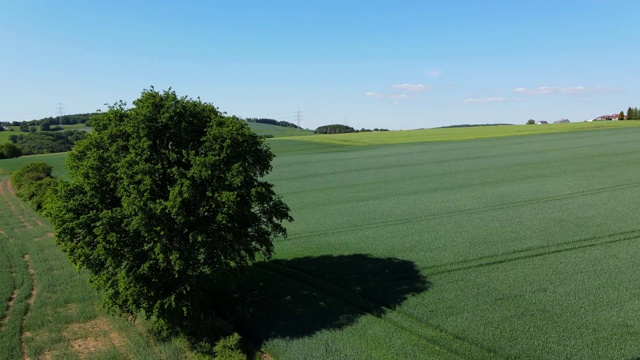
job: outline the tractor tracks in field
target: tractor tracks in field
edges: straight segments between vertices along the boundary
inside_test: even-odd
[[[640,182],[634,182],[632,183],[624,184],[575,192],[566,194],[555,195],[506,203],[452,211],[435,214],[406,217],[406,218],[368,223],[333,229],[326,229],[307,232],[303,234],[286,238],[278,241],[284,242],[311,239],[318,236],[334,235],[393,226],[405,225],[417,222],[425,222],[454,217],[479,214],[492,211],[503,210],[525,206],[573,199],[588,196],[631,189],[640,187]]]
[[[30,293],[26,301],[26,305],[20,324],[19,337],[19,341],[22,357],[23,360],[29,359],[27,354],[27,350],[26,345],[24,341],[25,335],[25,331],[24,327],[27,317],[34,302],[36,295],[37,290],[36,285],[35,272],[31,264],[29,255],[25,254],[23,257],[31,283]]]
[[[14,216],[20,220],[22,224],[25,229],[32,229],[33,225],[26,221],[25,217],[19,213],[14,202],[9,198],[17,199],[14,191],[10,184],[10,180],[0,180],[0,194],[4,199]],[[23,203],[19,203],[23,213],[27,212]],[[43,225],[35,219],[30,219],[39,225]]]
[[[7,304],[4,312],[0,318],[0,331],[2,331],[9,321],[9,316],[13,307],[15,301],[18,295],[18,290],[15,286],[15,273],[12,268],[11,271],[11,275],[14,280],[14,287],[10,296],[8,300],[7,299]]]
[[[454,272],[467,270],[510,262],[528,259],[598,246],[636,240],[640,239],[640,229],[586,238],[550,245],[536,246],[504,253],[496,255],[480,257],[464,261],[448,263],[440,265],[423,267],[420,270],[427,276],[435,276]]]
[[[453,357],[461,359],[495,359],[500,357],[492,352],[455,335],[430,325],[407,313],[396,309],[388,309],[382,305],[334,282],[298,268],[269,264],[262,264],[260,268],[302,284],[349,305],[364,314],[368,314],[421,341],[425,344],[440,351],[444,351]]]

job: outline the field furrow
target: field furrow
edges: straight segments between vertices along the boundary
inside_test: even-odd
[[[542,256],[560,253],[570,251],[627,241],[635,241],[640,239],[640,229],[639,229],[609,235],[571,241],[561,243],[549,246],[534,247],[491,256],[487,256],[460,262],[439,265],[434,267],[424,267],[420,269],[428,276],[433,276],[499,264]]]
[[[598,194],[638,188],[640,187],[640,182],[633,182],[635,183],[623,184],[607,187],[575,192],[566,194],[543,197],[508,203],[497,204],[493,205],[427,215],[422,215],[378,222],[353,225],[349,227],[328,229],[291,236],[285,239],[280,240],[281,242],[296,241],[315,238],[321,236],[333,235],[352,232],[367,229],[386,228],[391,226],[406,225],[414,223],[423,223],[444,218],[461,217],[488,212],[503,210],[508,210],[514,208],[546,203],[583,197],[587,197]]]
[[[634,274],[640,263],[640,233],[636,203],[640,200],[640,168],[638,164],[640,129],[619,130],[457,142],[344,148],[296,154],[289,142],[287,152],[278,157],[273,176],[274,184],[291,208],[295,222],[289,226],[289,238],[276,240],[276,260],[290,265],[294,277],[308,276],[306,282],[321,289],[340,287],[336,298],[355,299],[353,292],[362,298],[355,303],[370,301],[381,316],[364,315],[348,327],[326,333],[323,327],[303,338],[267,336],[266,347],[284,358],[295,358],[292,354],[310,354],[306,347],[313,347],[327,358],[342,358],[323,349],[326,344],[337,344],[345,358],[367,358],[351,353],[356,349],[370,356],[375,348],[384,359],[388,348],[403,353],[403,339],[420,335],[434,346],[468,359],[483,353],[500,358],[632,358],[640,356],[640,348],[635,340],[640,329],[632,320],[640,309]],[[396,299],[391,307],[384,307],[384,295],[406,286],[415,269],[374,273],[375,277],[351,281],[349,264],[335,261],[331,266],[316,266],[315,257],[348,257],[353,254],[409,261],[432,285]],[[316,290],[320,299],[335,297],[333,292]]]
[[[24,341],[25,333],[25,323],[29,314],[32,305],[33,305],[36,295],[36,281],[35,272],[30,262],[28,253],[22,257],[28,272],[30,280],[30,289],[28,298],[26,300],[26,305],[24,308],[24,312],[21,319],[19,335],[19,340],[22,357],[22,359],[28,359],[27,348]]]

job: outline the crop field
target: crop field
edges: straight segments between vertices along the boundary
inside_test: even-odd
[[[605,122],[592,125],[613,127],[595,131],[584,131],[589,124],[536,126],[509,126],[504,128],[560,128],[549,134],[507,136],[497,127],[349,134],[344,141],[326,141],[324,135],[269,139],[276,156],[269,179],[290,208],[295,221],[287,225],[289,238],[275,240],[275,257],[244,270],[249,274],[219,295],[221,315],[234,323],[243,336],[265,349],[275,359],[631,359],[640,358],[640,289],[636,275],[640,264],[640,129],[635,122]],[[145,332],[121,319],[106,316],[98,310],[98,298],[53,243],[50,226],[14,197],[4,176],[0,188],[0,298],[7,300],[6,310],[0,317],[0,359],[153,358],[184,358],[180,342],[155,343]],[[52,163],[62,176],[64,154],[30,157]],[[16,170],[27,157],[0,161],[5,173]],[[448,138],[433,140],[430,131],[445,130]],[[469,141],[444,141],[468,139],[475,131],[485,134]]]
[[[289,137],[294,136],[309,135],[313,134],[313,131],[305,129],[299,129],[287,127],[278,126],[269,124],[249,122],[248,124],[254,132],[260,135],[271,135],[274,137]]]
[[[65,164],[67,153],[54,153],[50,154],[43,154],[26,156],[10,159],[0,159],[0,175],[6,175],[15,172],[21,167],[31,162],[41,161],[50,164],[54,169],[53,176],[66,176],[66,171]]]
[[[244,289],[251,289],[251,303],[235,305],[246,310],[234,319],[254,341],[262,344],[275,359],[478,359],[501,358],[546,359],[627,359],[640,357],[640,290],[637,273],[640,266],[640,127],[446,142],[414,143],[378,146],[347,146],[309,141],[313,136],[271,141],[277,156],[270,179],[291,208],[295,221],[289,225],[289,237],[276,242],[276,259],[255,265]]]
[[[631,128],[640,127],[640,121],[598,121],[591,122],[539,125],[505,125],[426,129],[401,131],[356,133],[324,135],[315,135],[297,139],[302,141],[317,142],[339,145],[376,145],[421,142],[455,141],[488,138],[505,137],[524,135],[541,134],[622,128]],[[285,140],[285,138],[274,139],[274,143]]]
[[[22,201],[16,198],[6,176],[1,176],[0,181],[0,300],[0,360],[31,359],[185,359],[185,349],[177,342],[158,343],[144,330],[143,321],[135,325],[121,318],[106,316],[99,308],[99,296],[88,286],[86,274],[77,272],[53,241],[51,227]]]

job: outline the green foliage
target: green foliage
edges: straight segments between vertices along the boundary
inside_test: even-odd
[[[212,104],[177,96],[173,91],[158,92],[153,89],[143,91],[130,110],[121,102],[114,105],[107,112],[92,118],[94,132],[72,149],[67,162],[71,181],[62,183],[57,199],[49,208],[59,243],[74,264],[89,271],[92,284],[104,294],[104,306],[109,310],[135,316],[142,309],[147,317],[155,316],[160,331],[211,311],[212,299],[208,294],[211,283],[234,267],[250,263],[260,257],[270,257],[273,252],[272,236],[287,235],[282,222],[290,220],[287,207],[264,178],[271,170],[273,155],[260,137],[252,132],[244,121],[223,116]]]
[[[280,121],[272,119],[264,118],[247,118],[246,121],[249,122],[265,124],[274,125],[274,126],[289,127],[298,129],[302,129],[300,127],[295,124],[285,121]]]
[[[40,211],[44,209],[46,203],[53,195],[57,189],[58,185],[58,180],[52,177],[52,166],[44,162],[33,162],[23,166],[11,176],[12,185],[16,188],[18,196],[28,201],[36,211]]]
[[[534,119],[530,119],[525,123],[528,125],[535,125],[535,121]]]
[[[216,354],[215,359],[218,360],[246,360],[247,358],[243,352],[241,348],[241,337],[237,333],[233,333],[232,335],[221,339],[217,343],[214,348],[215,354]]]
[[[3,144],[0,149],[0,158],[17,158],[21,156],[23,154],[21,149],[16,145],[13,143],[10,142]]]
[[[82,140],[86,137],[87,133],[83,131],[73,130],[68,130],[61,132],[40,132],[24,135],[17,135],[15,138],[16,144],[21,150],[24,155],[43,154],[50,153],[65,152],[70,150],[76,142]]]
[[[23,166],[17,171],[12,175],[11,179],[13,186],[19,189],[28,181],[31,179],[40,178],[51,177],[53,169],[51,165],[44,162],[32,162]]]
[[[99,303],[100,298],[88,283],[86,272],[78,272],[55,244],[50,236],[53,230],[47,222],[22,201],[14,197],[8,189],[6,176],[0,176],[0,186],[4,192],[0,199],[0,227],[3,231],[0,237],[0,297],[3,301],[0,316],[0,359],[19,359],[23,358],[21,343],[31,359],[51,358],[56,359],[101,359],[105,358],[122,359],[186,359],[193,358],[182,345],[173,340],[158,342],[146,331],[146,322],[138,322],[135,327],[125,319],[107,316],[100,310]],[[95,344],[110,345],[114,338],[118,340],[117,346],[98,347],[94,349],[73,347],[77,342],[90,340]],[[11,307],[6,305],[11,296],[16,289],[14,301]],[[34,289],[33,303],[28,302]]]
[[[350,126],[338,124],[334,124],[332,125],[326,125],[318,127],[314,132],[314,133],[319,134],[330,134],[349,133],[353,133],[358,131]]]

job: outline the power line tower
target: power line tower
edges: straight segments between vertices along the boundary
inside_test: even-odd
[[[297,127],[298,125],[298,130],[302,129],[301,128],[301,124],[302,116],[301,110],[300,112],[299,108],[295,116],[296,122]]]
[[[64,114],[64,110],[63,105],[60,101],[57,105],[58,115],[58,119],[59,125],[61,125],[62,117]]]

